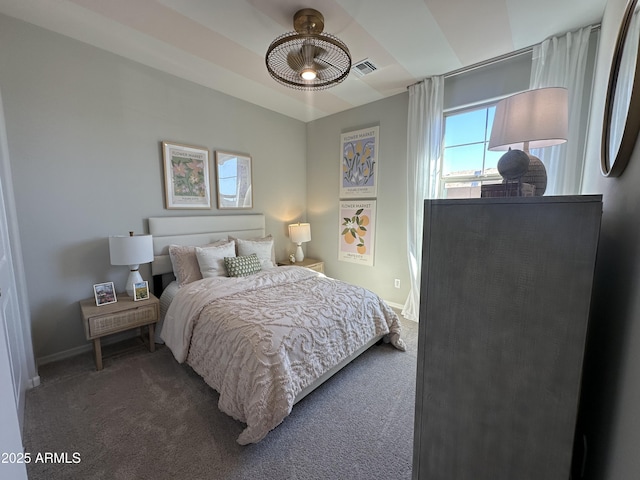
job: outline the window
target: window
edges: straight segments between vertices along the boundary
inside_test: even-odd
[[[497,162],[504,152],[491,152],[487,150],[492,125],[495,112],[495,103],[479,107],[453,111],[445,114],[445,128],[444,149],[441,173],[441,198],[463,198],[480,197],[480,188],[482,184],[497,183],[503,182],[497,168]]]

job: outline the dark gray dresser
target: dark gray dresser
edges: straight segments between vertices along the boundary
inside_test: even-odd
[[[413,479],[437,480],[569,480],[593,276],[602,210],[601,195],[582,196],[487,198],[463,200],[426,200],[425,206],[414,442]]]

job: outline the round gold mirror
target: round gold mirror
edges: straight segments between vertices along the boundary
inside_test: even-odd
[[[605,107],[601,149],[601,168],[603,175],[614,177],[621,175],[632,153],[640,127],[640,57],[637,52],[640,38],[640,6],[637,0],[629,0],[623,18],[616,44],[609,80]]]

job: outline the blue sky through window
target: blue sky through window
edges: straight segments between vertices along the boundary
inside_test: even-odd
[[[445,126],[444,151],[442,176],[472,175],[480,175],[484,173],[496,173],[497,162],[504,152],[490,152],[486,150],[495,113],[495,106],[484,107],[445,116]]]

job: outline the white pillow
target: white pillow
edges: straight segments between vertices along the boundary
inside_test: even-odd
[[[200,269],[203,278],[207,278],[219,276],[227,276],[227,274],[224,262],[224,257],[236,257],[235,246],[235,242],[231,241],[223,245],[204,248],[196,247],[196,256]]]
[[[174,273],[179,285],[182,286],[197,280],[203,279],[202,277],[195,253],[195,246],[186,246],[173,244],[169,246],[169,253]],[[225,239],[214,242],[206,245],[202,245],[201,248],[206,248],[225,244],[229,241]]]
[[[236,239],[237,245],[237,252],[238,256],[247,256],[255,253],[260,261],[261,267],[263,269],[268,269],[276,266],[272,259],[272,253],[274,249],[273,239],[267,238],[263,238],[261,239],[248,240],[240,239]]]
[[[269,243],[271,246],[271,266],[275,267],[277,265],[275,255],[275,251],[273,238],[271,234],[269,234],[263,237],[258,237],[243,239],[241,239],[245,241],[262,242]],[[238,251],[238,238],[234,236],[229,235],[227,240],[231,241],[232,240],[236,242],[236,256],[241,255]]]

